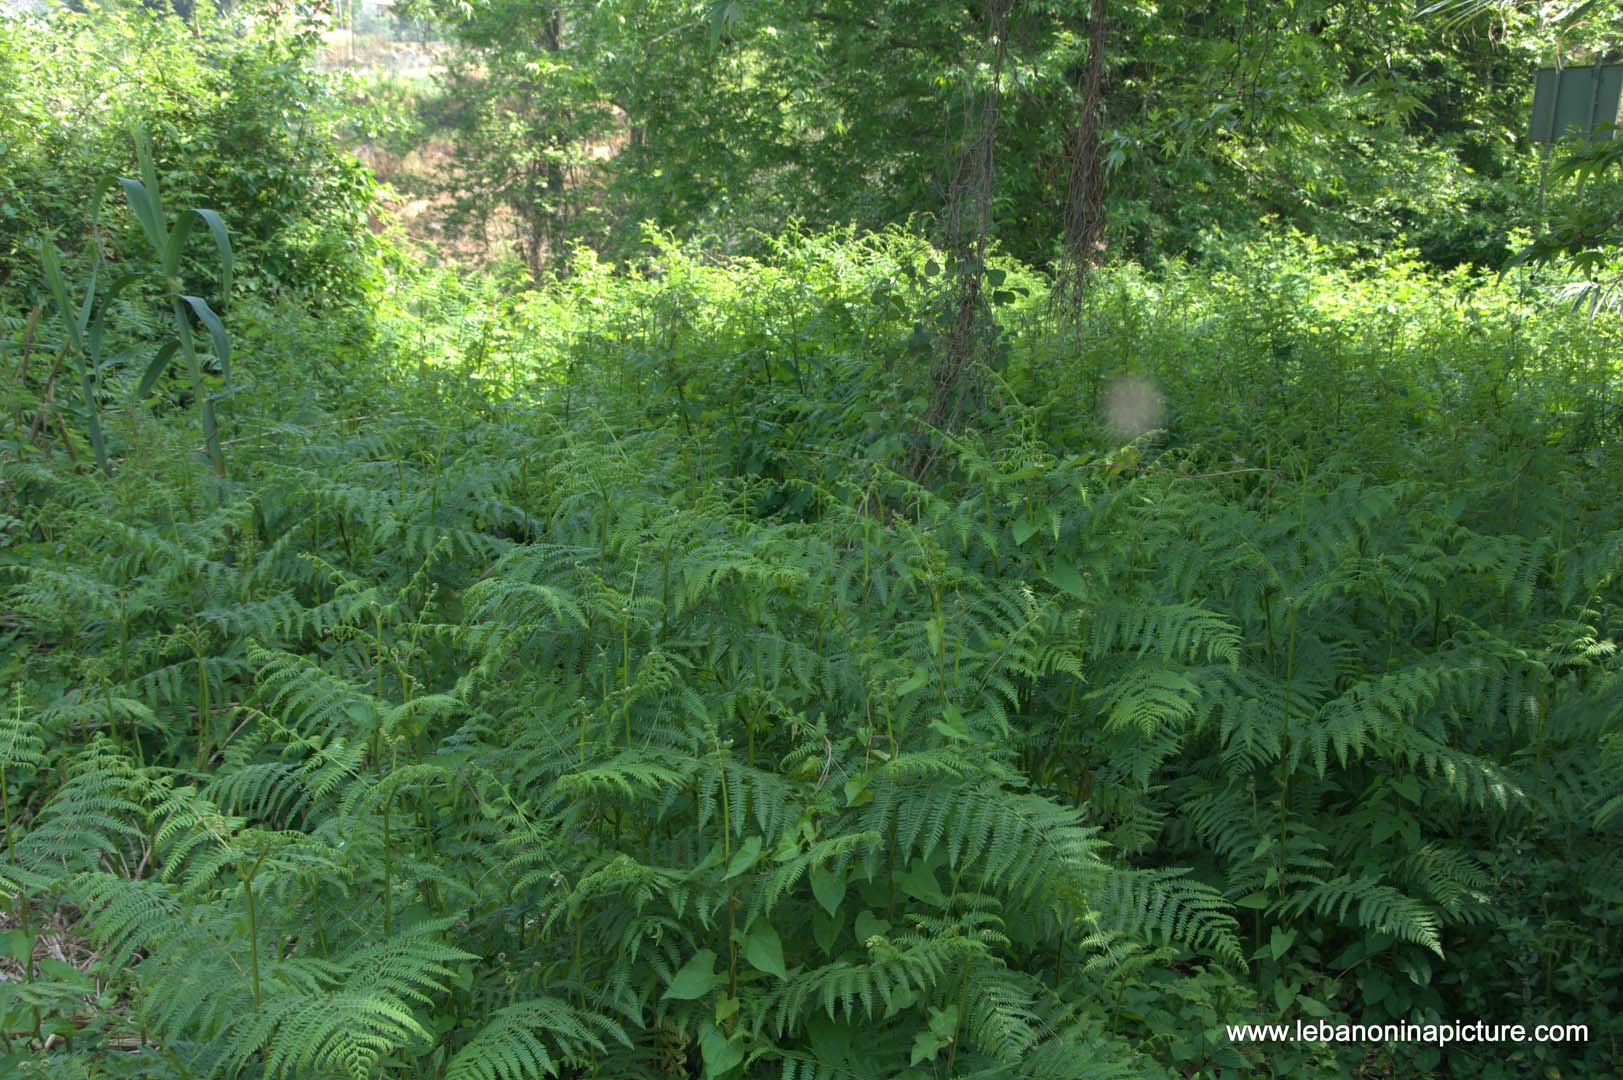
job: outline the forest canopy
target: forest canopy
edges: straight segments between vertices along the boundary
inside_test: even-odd
[[[0,43],[0,1076],[340,1080],[1029,1080],[1617,1076],[1623,1024],[1623,360],[1623,141],[1615,137],[1623,8],[1611,2],[713,0],[77,1],[3,0]],[[1581,127],[1542,133],[1533,121],[1539,77],[1580,86]]]

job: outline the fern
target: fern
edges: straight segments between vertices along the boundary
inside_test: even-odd
[[[541,997],[516,1003],[497,1011],[452,1058],[447,1067],[446,1080],[525,1080],[557,1076],[566,1064],[586,1062],[590,1053],[607,1051],[606,1038],[629,1046],[630,1042],[620,1025],[610,1018],[581,1011],[556,998]]]

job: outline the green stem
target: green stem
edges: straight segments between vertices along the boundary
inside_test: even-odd
[[[28,893],[24,890],[20,895],[22,914],[22,928],[29,943],[29,952],[23,965],[24,982],[30,984],[35,981],[35,974],[33,954],[36,939],[32,919],[32,909]],[[36,1044],[43,1045],[41,1010],[36,1003],[32,1008],[33,1034]]]
[[[1293,598],[1287,598],[1290,605],[1287,621],[1286,694],[1283,715],[1284,729],[1281,736],[1279,794],[1279,874],[1278,887],[1281,900],[1286,896],[1288,863],[1287,856],[1288,819],[1291,773],[1290,758],[1291,752],[1289,730],[1291,699],[1294,677],[1298,611]]]
[[[393,791],[383,805],[384,919],[385,934],[386,938],[392,937],[392,846],[390,832]]]
[[[198,728],[197,768],[200,773],[206,766],[210,749],[211,717],[211,701],[210,686],[206,664],[202,651],[198,650],[196,655],[199,683]]]
[[[253,878],[258,868],[257,862],[253,871],[242,877],[244,890],[250,947],[251,985],[252,997],[256,1013],[261,1009],[261,995],[260,972],[257,943],[257,923],[253,885]]]
[[[319,880],[312,879],[312,906],[319,948],[323,959],[329,959],[329,947],[321,909],[320,890],[320,884]]]
[[[966,955],[963,965],[957,1015],[947,1063],[947,1073],[950,1077],[953,1073],[955,1060],[967,1008],[967,1000],[970,978],[970,959]]]

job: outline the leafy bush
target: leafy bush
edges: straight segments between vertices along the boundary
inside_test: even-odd
[[[722,262],[655,237],[641,272],[622,278],[583,254],[567,277],[534,294],[428,274],[388,314],[395,367],[328,381],[283,364],[245,397],[228,498],[218,506],[180,431],[133,416],[110,482],[44,463],[12,469],[5,490],[11,831],[3,872],[26,978],[8,998],[5,1029],[22,1042],[61,1031],[86,1065],[140,1074],[397,1075],[1148,1075],[1352,1069],[1364,1049],[1231,1045],[1221,1025],[1277,1016],[1588,1021],[1588,1045],[1517,1049],[1564,1069],[1601,1071],[1617,1023],[1604,937],[1619,915],[1604,800],[1616,797],[1619,715],[1617,441],[1601,337],[1518,301],[1516,285],[1430,277],[1409,263],[1353,268],[1299,240],[1225,251],[1226,269],[1107,272],[1070,330],[1045,316],[1040,281],[1010,264],[1001,351],[977,430],[953,438],[931,488],[901,471],[924,386],[916,335],[933,302],[930,249],[895,232],[877,237],[789,236],[762,262]],[[1166,426],[1123,445],[1093,402],[1125,370],[1159,388]],[[50,933],[85,940],[103,1005],[87,1012],[83,977],[27,958]],[[1392,1069],[1444,1068],[1423,1048],[1390,1046]]]
[[[6,74],[0,105],[0,138],[8,160],[0,191],[0,286],[27,291],[37,280],[37,240],[53,236],[73,255],[89,249],[85,209],[106,176],[135,171],[130,134],[140,125],[151,131],[159,168],[177,204],[215,207],[229,220],[249,271],[238,283],[246,294],[294,294],[304,300],[339,305],[356,302],[375,280],[367,220],[372,180],[334,138],[338,117],[324,83],[306,64],[314,42],[307,36],[249,33],[241,21],[197,14],[196,32],[177,19],[136,5],[118,4],[76,11],[56,8],[36,19],[0,19],[0,71]],[[140,248],[132,233],[119,247],[132,255]]]

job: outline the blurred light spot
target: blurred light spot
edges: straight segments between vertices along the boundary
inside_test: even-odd
[[[1115,377],[1105,389],[1103,397],[1104,420],[1114,434],[1123,441],[1130,441],[1161,426],[1165,413],[1165,398],[1153,384],[1141,376],[1125,375]]]

